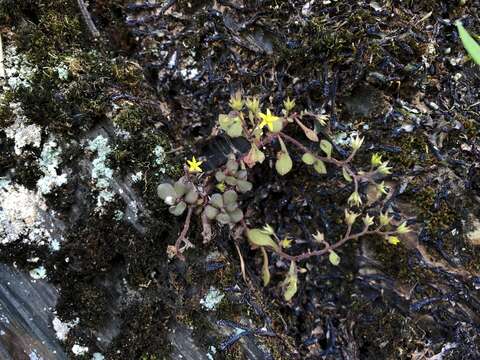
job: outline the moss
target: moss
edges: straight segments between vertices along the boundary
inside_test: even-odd
[[[436,159],[429,149],[429,146],[425,135],[417,133],[403,133],[397,137],[393,138],[393,145],[400,147],[401,151],[398,153],[392,153],[380,152],[384,157],[386,159],[390,160],[390,163],[397,173],[402,173],[407,170],[411,170],[415,165],[420,166],[427,166],[437,162]]]
[[[137,105],[129,104],[122,108],[117,115],[113,119],[114,124],[126,131],[131,132],[135,132],[141,130],[143,126],[143,122],[146,118],[146,114],[144,109]]]

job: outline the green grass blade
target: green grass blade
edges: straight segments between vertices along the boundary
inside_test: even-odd
[[[473,38],[463,26],[461,22],[457,20],[456,25],[462,42],[465,48],[468,53],[476,63],[480,65],[480,46]]]

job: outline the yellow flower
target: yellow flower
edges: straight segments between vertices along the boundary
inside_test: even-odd
[[[268,108],[266,114],[262,113],[259,114],[259,116],[262,120],[262,121],[259,126],[262,128],[266,125],[269,129],[271,131],[273,131],[274,127],[273,123],[278,120],[279,120],[279,117],[272,115],[269,109]]]
[[[201,172],[202,172],[202,170],[200,166],[203,162],[204,161],[197,161],[193,155],[192,160],[187,160],[188,167],[188,171],[192,173]]]
[[[400,241],[398,237],[394,236],[388,236],[387,239],[388,242],[393,245],[398,245],[396,244],[400,243]]]
[[[280,241],[280,245],[281,247],[286,249],[291,247],[292,240],[287,238],[286,236],[284,239]]]

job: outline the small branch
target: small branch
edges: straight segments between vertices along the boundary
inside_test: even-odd
[[[185,257],[182,255],[183,251],[190,247],[191,247],[195,246],[190,242],[186,236],[189,229],[191,220],[191,216],[193,212],[193,208],[189,206],[185,222],[182,231],[175,244],[175,254],[180,260],[185,261]],[[181,247],[183,243],[185,243],[185,245],[182,249]]]
[[[289,142],[297,147],[306,153],[312,153],[308,148],[295,139],[286,134],[282,132],[281,131],[278,135],[282,138],[288,142]],[[343,161],[337,160],[331,157],[326,157],[318,156],[314,154],[312,154],[316,159],[322,161],[326,163],[331,163],[339,167],[343,166],[345,165],[347,161]]]
[[[84,0],[77,0],[80,11],[87,27],[93,37],[96,38],[100,37],[100,33],[96,27],[86,6],[84,2]]]
[[[366,227],[360,232],[355,234],[351,234],[351,225],[349,225],[345,234],[343,238],[337,242],[332,245],[328,245],[324,248],[320,250],[308,252],[297,255],[290,255],[284,252],[280,249],[276,249],[270,248],[274,253],[283,258],[287,260],[296,262],[305,260],[312,257],[326,255],[331,251],[336,249],[340,247],[350,240],[355,240],[363,236],[368,235],[380,235],[385,236],[392,235],[396,233],[395,231],[389,231],[385,232],[381,231],[381,227],[374,230],[368,230],[368,227]],[[248,231],[248,227],[245,222],[241,223],[245,233]]]

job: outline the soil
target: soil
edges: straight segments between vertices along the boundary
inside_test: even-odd
[[[0,34],[5,55],[13,48],[26,59],[14,64],[33,69],[26,86],[12,87],[4,84],[0,102],[0,126],[5,130],[16,121],[12,103],[20,103],[27,120],[41,129],[41,145],[29,144],[18,155],[15,140],[0,131],[0,177],[36,193],[43,174],[38,160],[52,135],[62,149],[58,174],[66,173],[68,181],[42,196],[54,217],[52,234],[61,239],[58,252],[23,238],[2,245],[1,262],[27,272],[43,264],[49,285],[59,290],[54,314],[64,322],[79,320],[63,343],[66,358],[91,358],[96,351],[108,359],[287,359],[480,359],[480,256],[477,243],[471,240],[480,219],[479,68],[466,57],[453,22],[459,18],[472,34],[480,34],[480,1],[441,1],[340,1],[270,0],[166,1],[90,0],[86,7],[100,35],[94,38],[75,0],[0,0]],[[229,153],[246,154],[250,145],[240,140],[231,141],[215,127],[218,115],[229,111],[229,97],[238,90],[249,96],[257,96],[277,114],[288,95],[298,107],[327,115],[330,127],[319,135],[336,142],[335,155],[346,156],[340,140],[352,133],[361,133],[366,140],[353,165],[368,166],[372,152],[379,152],[394,170],[385,180],[391,188],[388,204],[398,220],[405,218],[414,230],[395,247],[378,237],[366,237],[339,248],[340,266],[332,266],[326,257],[312,258],[298,265],[307,270],[300,275],[298,292],[291,302],[283,300],[281,284],[290,264],[275,256],[270,260],[271,284],[263,288],[261,278],[262,256],[245,241],[240,243],[249,282],[243,281],[237,249],[228,228],[215,227],[212,241],[203,243],[201,219],[192,221],[189,236],[196,247],[185,252],[185,261],[167,257],[167,246],[174,244],[185,218],[172,216],[155,192],[158,184],[181,177],[184,161],[194,155],[205,161],[205,171],[224,165]],[[333,167],[323,176],[301,165],[301,153],[291,152],[295,171],[281,178],[268,160],[248,171],[255,190],[241,196],[242,209],[248,209],[250,226],[272,225],[279,235],[298,239],[289,251],[297,255],[315,246],[312,234],[319,230],[328,239],[338,239],[344,232],[343,213],[352,188]],[[104,165],[114,171],[109,186],[113,198],[99,208],[98,203],[102,189],[91,175],[100,155],[87,145],[100,136],[108,140],[110,148]],[[220,289],[224,297],[215,311],[209,311],[200,303],[212,288]],[[8,354],[13,358],[26,349],[0,337],[1,348],[16,348]],[[77,356],[72,352],[75,344],[89,347],[87,355]],[[265,153],[274,159],[278,143]],[[291,129],[290,135],[303,140],[303,133]],[[238,336],[238,329],[248,329],[249,336]]]

